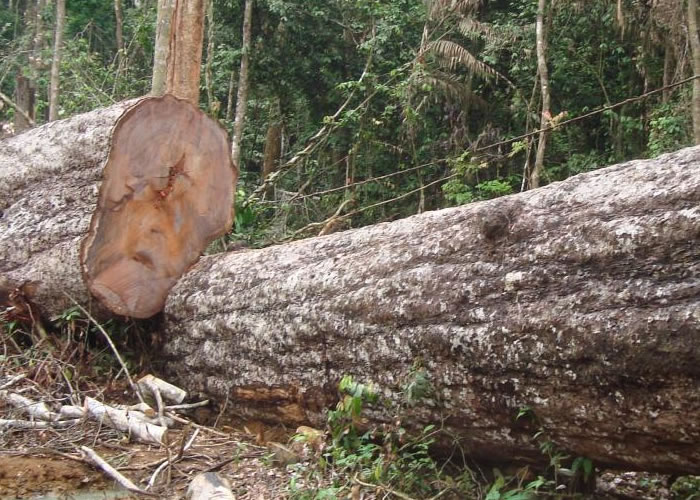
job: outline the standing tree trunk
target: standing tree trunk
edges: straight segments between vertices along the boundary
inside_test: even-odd
[[[598,465],[700,474],[700,253],[700,146],[650,160],[635,161],[592,172],[525,193],[423,214],[397,221],[263,249],[204,257],[178,282],[167,299],[161,360],[165,369],[185,387],[231,401],[238,415],[280,423],[325,425],[325,410],[337,403],[339,380],[347,374],[362,382],[373,382],[385,400],[362,413],[373,423],[394,423],[398,411],[402,424],[417,430],[434,423],[470,457],[496,461],[546,460],[533,436],[541,428],[546,438],[571,455],[588,457]],[[421,377],[433,386],[423,399],[406,406],[406,387]],[[515,418],[527,407],[530,418]]]
[[[157,30],[152,87],[152,94],[157,95],[169,93],[190,102],[196,106],[199,106],[199,87],[200,82],[205,9],[204,0],[160,0],[157,21]]]
[[[219,107],[218,103],[215,104],[213,89],[213,84],[212,67],[214,52],[214,5],[213,0],[209,0],[207,3],[207,45],[206,52],[207,54],[205,68],[205,84],[207,95],[207,104],[210,116],[215,117],[218,115]]]
[[[245,5],[243,25],[242,55],[239,76],[239,80],[236,104],[236,110],[232,142],[232,158],[234,165],[238,166],[240,161],[241,153],[241,145],[246,113],[249,82],[248,73],[249,59],[251,47],[252,15],[253,0],[245,0]]]
[[[228,122],[232,119],[233,113],[234,92],[235,86],[235,80],[236,72],[232,68],[230,75],[228,92],[227,97],[227,105],[226,109],[225,118]]]
[[[15,105],[17,109],[22,110],[22,112],[15,113],[14,122],[14,126],[15,134],[34,126],[34,112],[35,108],[34,103],[35,94],[29,78],[25,77],[20,68],[17,72],[15,91]]]
[[[158,3],[156,27],[156,37],[154,51],[154,59],[152,79],[152,95],[161,96],[167,92],[167,81],[168,61],[170,52],[170,48],[173,14],[175,10],[176,0],[159,0]]]
[[[672,82],[673,74],[672,76],[673,66],[672,68],[674,50],[673,49],[673,44],[667,40],[664,45],[664,56],[663,75],[662,86],[665,88],[662,93],[662,103],[665,104],[669,102],[671,91],[670,89],[666,89]]]
[[[55,31],[54,50],[51,70],[50,85],[49,110],[49,121],[55,121],[58,117],[59,90],[60,86],[60,70],[62,51],[62,42],[65,19],[65,0],[56,0],[56,20]]]
[[[550,93],[547,63],[547,43],[544,18],[547,7],[547,0],[538,0],[538,5],[536,25],[536,41],[537,63],[542,99],[540,128],[544,130],[540,132],[534,167],[530,175],[529,186],[532,190],[540,186],[541,177],[544,170],[544,160],[548,136],[549,132],[545,130],[549,125],[551,120],[550,101]]]
[[[700,77],[700,36],[698,32],[697,13],[697,0],[688,0],[688,29],[692,54],[692,66],[695,77]],[[693,83],[693,97],[692,110],[694,137],[695,144],[700,144],[700,78],[696,78]]]
[[[117,63],[118,71],[121,71],[123,63],[124,53],[123,28],[123,17],[122,13],[121,0],[114,0],[115,22],[115,33],[117,48]]]

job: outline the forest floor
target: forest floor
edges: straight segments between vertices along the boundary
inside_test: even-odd
[[[317,500],[338,498],[353,500],[438,498],[442,500],[560,498],[679,500],[700,499],[700,479],[694,478],[685,481],[692,486],[680,488],[666,475],[599,470],[594,492],[583,496],[564,488],[549,472],[520,469],[502,473],[494,469],[482,470],[472,464],[455,467],[419,454],[404,463],[393,484],[371,479],[378,465],[389,471],[392,458],[382,457],[382,446],[367,446],[351,453],[331,455],[330,429],[287,428],[231,417],[231,403],[220,408],[197,401],[152,417],[168,426],[166,446],[140,442],[134,434],[115,429],[108,419],[99,420],[86,413],[62,426],[57,423],[60,408],[70,405],[79,411],[89,397],[113,408],[126,408],[142,399],[125,376],[126,365],[116,365],[104,346],[98,350],[75,340],[76,331],[71,331],[66,340],[35,339],[30,346],[20,345],[12,335],[3,333],[0,342],[0,499],[35,499],[184,498],[193,477],[202,472],[215,472],[229,481],[236,500]],[[86,449],[93,452],[141,490],[137,495],[121,488],[115,481],[115,477],[86,453]],[[420,494],[420,488],[406,492],[394,487],[413,472],[418,471],[411,479],[431,494]],[[48,420],[30,416],[33,410],[42,405],[55,416]],[[527,489],[527,483],[547,477],[544,488]],[[426,470],[433,470],[434,476],[419,477]]]
[[[330,477],[317,473],[317,454],[310,457],[289,442],[293,430],[259,423],[229,420],[201,409],[181,418],[185,423],[170,431],[169,447],[161,447],[130,441],[125,434],[87,418],[68,428],[28,429],[6,428],[0,432],[0,499],[44,498],[69,499],[146,498],[120,488],[113,479],[92,464],[80,451],[80,446],[88,446],[134,483],[157,498],[184,499],[188,485],[196,474],[214,470],[230,482],[233,493],[238,500],[259,500],[333,498],[363,499],[418,498],[375,485],[362,485],[351,477],[335,476],[335,483],[345,483],[345,488],[330,488]],[[658,500],[696,497],[672,495],[668,477],[652,474],[608,471],[598,475],[596,492],[587,496],[563,494],[557,498],[643,499]],[[109,390],[102,391],[101,399],[115,403],[126,402],[130,387],[124,382],[109,384]],[[10,419],[18,417],[18,409],[0,402],[0,417]],[[23,377],[24,387],[12,387],[26,395],[32,391],[33,383]],[[485,498],[490,485],[484,484],[475,491],[475,498]],[[464,499],[464,494],[446,492],[441,499]],[[487,498],[508,498],[503,495]],[[180,452],[190,440],[190,446]]]

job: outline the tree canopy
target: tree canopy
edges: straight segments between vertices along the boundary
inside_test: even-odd
[[[693,124],[693,73],[692,6],[669,0],[647,3],[634,0],[490,0],[429,0],[422,2],[403,0],[258,0],[253,2],[246,119],[240,138],[240,171],[235,230],[218,243],[220,249],[239,239],[255,246],[399,218],[418,212],[501,196],[533,188],[533,171],[539,167],[537,184],[545,184],[627,159],[651,157],[694,143]],[[149,92],[153,65],[157,1],[151,0],[72,0],[67,6],[59,74],[61,91],[56,116],[63,118]],[[28,126],[23,114],[37,125],[47,121],[56,6],[45,0],[4,0],[0,5],[0,90],[4,97],[0,117],[4,135]],[[243,40],[244,2],[212,0],[205,30],[200,106],[229,130],[233,131]],[[542,20],[542,55],[546,71],[538,70],[537,16]]]

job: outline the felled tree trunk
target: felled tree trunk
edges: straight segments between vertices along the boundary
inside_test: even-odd
[[[231,226],[235,172],[232,168],[226,132],[193,105],[169,96],[130,101],[58,122],[53,122],[0,143],[0,304],[19,293],[34,303],[47,315],[54,315],[72,304],[71,298],[86,304],[93,295],[111,313],[140,318],[149,317],[161,310],[170,287],[197,259],[208,243]]]
[[[395,407],[373,406],[365,414],[373,422],[389,422],[421,369],[432,384],[431,396],[401,410],[403,425],[438,424],[457,438],[464,453],[486,460],[536,461],[544,459],[533,436],[541,427],[556,446],[601,465],[700,474],[700,147],[646,161],[636,161],[585,174],[530,192],[280,246],[205,257],[175,286],[166,304],[164,366],[187,389],[230,399],[230,407],[245,416],[293,424],[309,422],[322,427],[325,411],[337,401],[337,383],[346,373],[363,382],[372,382]],[[516,420],[521,410],[531,416]]]

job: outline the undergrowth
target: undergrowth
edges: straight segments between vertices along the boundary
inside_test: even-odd
[[[292,500],[318,500],[336,498],[360,498],[359,491],[375,490],[371,498],[438,499],[526,500],[545,497],[556,498],[573,498],[578,496],[566,479],[585,475],[588,481],[593,477],[593,465],[590,460],[580,457],[572,460],[569,469],[562,465],[569,458],[559,451],[541,430],[532,438],[540,443],[540,449],[549,459],[550,468],[535,476],[527,466],[506,475],[497,468],[487,471],[467,462],[464,452],[454,439],[454,452],[450,457],[436,458],[431,451],[439,438],[444,443],[447,433],[440,425],[429,425],[412,432],[402,425],[402,412],[430,394],[430,385],[425,371],[418,369],[413,371],[403,389],[404,398],[390,424],[368,426],[362,412],[375,407],[389,404],[379,398],[377,389],[371,384],[363,384],[348,376],[343,377],[339,384],[339,401],[336,407],[327,413],[329,443],[312,462],[290,465],[294,473],[287,490]],[[534,418],[529,410],[523,410],[518,418]],[[299,441],[307,439],[306,434],[297,434],[293,439]]]

